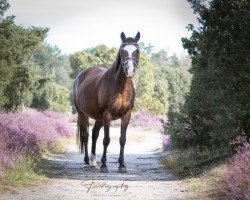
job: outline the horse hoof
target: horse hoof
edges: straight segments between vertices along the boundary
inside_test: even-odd
[[[108,173],[109,172],[107,167],[101,167],[100,170],[101,173]]]
[[[118,173],[127,173],[126,167],[118,167]]]
[[[94,171],[96,171],[100,169],[98,165],[91,165],[91,169]]]
[[[83,166],[83,170],[91,168],[90,167],[90,165],[84,164]]]

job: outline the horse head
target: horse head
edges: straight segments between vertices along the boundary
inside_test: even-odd
[[[138,32],[134,38],[130,37],[126,37],[124,33],[122,31],[121,36],[122,44],[121,44],[119,52],[121,61],[121,65],[125,74],[128,78],[133,78],[139,63],[139,54],[140,54],[139,50],[139,46],[137,42],[139,41],[140,37],[140,32]]]

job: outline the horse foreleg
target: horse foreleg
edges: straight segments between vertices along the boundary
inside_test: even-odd
[[[107,158],[106,159],[107,148],[110,142],[109,128],[110,126],[111,117],[110,113],[106,111],[104,114],[104,135],[103,144],[104,148],[103,152],[102,159],[101,158],[102,164],[100,170],[103,173],[108,173],[108,169],[106,164]]]
[[[91,155],[90,160],[91,158],[91,165],[93,166],[97,166],[96,159],[96,143],[99,136],[99,132],[102,126],[103,126],[103,122],[101,121],[96,121],[94,126],[92,130],[92,142]]]
[[[127,126],[128,126],[131,115],[131,110],[129,111],[123,116],[122,115],[121,122],[121,135],[119,140],[120,144],[120,155],[118,161],[119,161],[119,165],[118,172],[121,173],[126,173],[127,171],[126,172],[126,167],[124,163],[124,149],[126,141],[126,136]]]

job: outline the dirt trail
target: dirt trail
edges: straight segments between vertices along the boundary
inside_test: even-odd
[[[68,145],[68,153],[64,154],[56,155],[49,157],[50,162],[54,165],[53,170],[48,174],[49,179],[37,186],[19,188],[5,194],[0,197],[1,200],[13,199],[34,200],[47,200],[68,199],[73,200],[78,199],[97,200],[102,199],[123,200],[133,199],[138,200],[143,199],[162,200],[167,199],[171,200],[178,199],[192,199],[184,183],[164,169],[159,163],[159,158],[161,155],[161,134],[156,131],[139,129],[138,128],[128,127],[127,142],[125,148],[125,161],[127,169],[127,174],[122,174],[118,173],[119,136],[119,128],[111,128],[111,141],[108,148],[107,165],[110,173],[104,174],[90,167],[83,168],[83,155],[79,154],[75,144]],[[97,161],[100,167],[101,154],[103,149],[102,144],[103,130],[101,130],[99,139],[97,143]]]

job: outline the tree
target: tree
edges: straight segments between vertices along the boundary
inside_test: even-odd
[[[148,57],[150,57],[153,51],[154,46],[150,44],[150,43],[146,45],[144,42],[139,42],[139,47],[141,51],[145,53]]]
[[[91,67],[98,66],[107,68],[110,67],[115,60],[118,49],[114,48],[109,49],[107,46],[103,45],[98,45],[96,47],[84,50],[80,52],[77,52],[70,56],[70,65],[72,69],[72,72],[70,76],[71,78],[75,78],[80,71],[89,67]]]
[[[69,76],[71,72],[70,64],[68,56],[62,54],[60,50],[57,46],[52,46],[46,43],[44,43],[37,48],[33,55],[31,59],[31,62],[40,69],[38,73],[39,73],[42,78],[53,78],[54,81],[58,84],[69,89],[71,89],[72,81]]]
[[[166,114],[167,110],[168,103],[167,98],[167,93],[166,91],[160,83],[156,81],[155,76],[156,68],[154,64],[153,64],[145,53],[141,52],[140,56],[140,60],[137,72],[134,81],[135,88],[136,92],[135,109],[138,110],[144,108],[145,108],[149,111],[154,114]]]
[[[188,51],[192,60],[192,67],[190,71],[193,75],[190,93],[187,97],[186,102],[179,116],[173,115],[168,126],[168,130],[175,139],[181,142],[185,141],[188,146],[203,148],[212,148],[227,147],[230,141],[239,136],[244,137],[249,137],[249,123],[250,109],[249,102],[250,86],[249,82],[250,72],[249,68],[250,64],[250,25],[249,21],[250,17],[250,2],[245,0],[230,0],[226,1],[220,0],[211,0],[209,7],[201,6],[197,11],[200,16],[199,21],[201,25],[197,30],[191,25],[187,26],[192,33],[191,37],[182,39],[183,45]]]
[[[151,59],[156,68],[154,77],[155,75],[156,84],[160,86],[164,91],[165,101],[168,105],[166,110],[164,114],[171,112],[179,112],[181,108],[185,102],[185,96],[189,91],[191,80],[191,75],[187,70],[190,68],[189,57],[183,56],[179,59],[175,53],[172,57],[168,57],[168,53],[164,50],[160,50],[159,52],[152,54]],[[176,63],[173,62],[174,59]]]
[[[45,37],[48,29],[44,28],[38,28],[32,27],[27,29],[20,26],[16,26],[14,22],[14,16],[5,18],[1,15],[0,30],[0,41],[1,45],[0,52],[0,79],[1,77],[0,86],[0,108],[7,110],[13,110],[17,109],[20,104],[23,97],[23,93],[30,88],[32,82],[32,78],[29,74],[30,67],[29,62],[31,55],[40,42],[41,43]],[[1,3],[1,14],[3,14],[8,7],[8,4],[4,1],[6,3]]]
[[[64,112],[69,111],[69,91],[68,89],[57,84],[53,81],[49,80],[40,79],[38,83],[39,84],[37,88],[38,89],[34,91],[33,96],[31,107],[41,110],[44,110],[49,109],[54,110],[58,112]]]
[[[205,3],[209,1],[207,0],[187,0],[191,5],[192,9],[193,7],[194,13],[198,12],[203,8],[205,8],[203,7],[207,4]]]
[[[180,112],[181,109],[185,102],[185,98],[188,93],[190,89],[191,79],[192,77],[190,73],[184,68],[174,68],[166,66],[158,66],[158,68],[155,75],[155,78],[164,89],[167,94],[168,109],[167,108],[166,113],[173,112]]]
[[[168,52],[163,49],[159,51],[160,52],[154,53],[153,54],[152,53],[151,60],[156,66],[160,67],[164,67],[169,66],[169,61]]]
[[[179,68],[180,66],[179,60],[175,52],[169,59],[169,66],[175,68]]]

